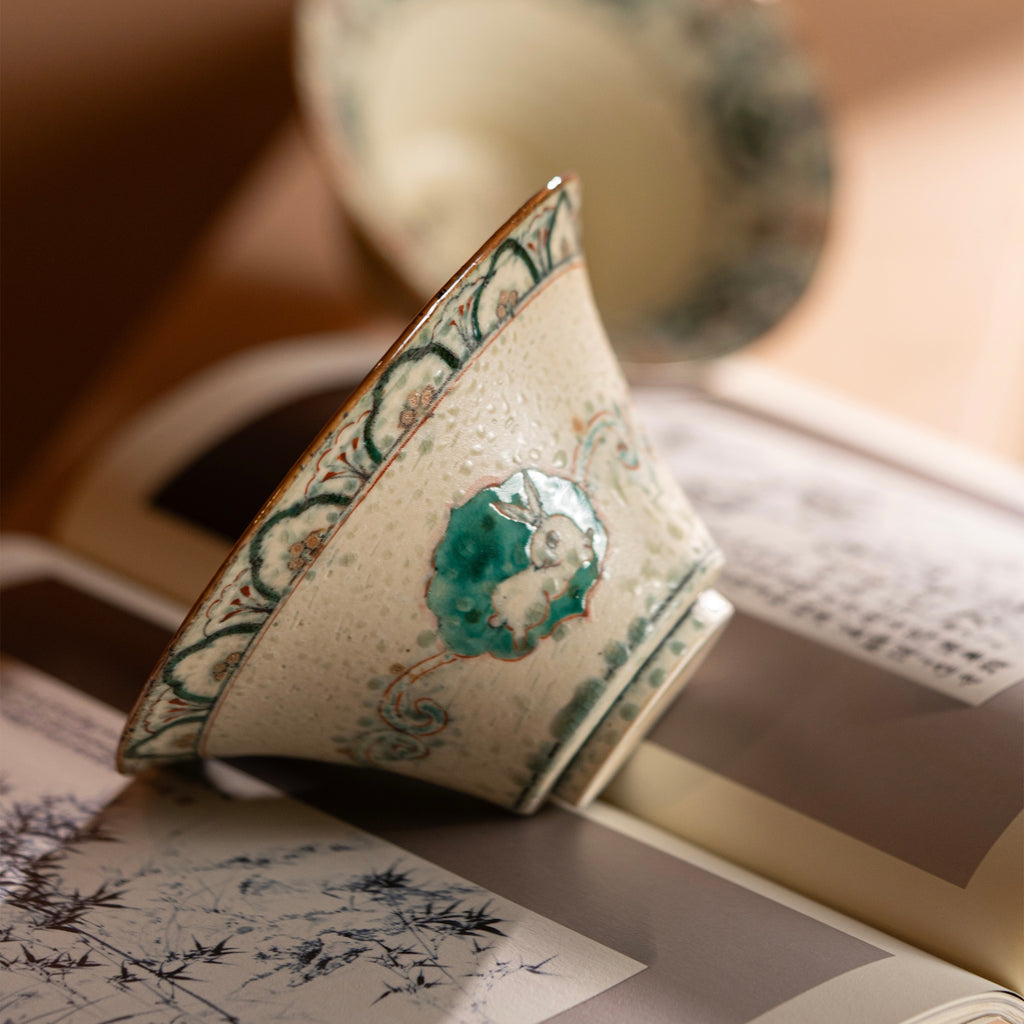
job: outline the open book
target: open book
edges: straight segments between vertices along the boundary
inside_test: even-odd
[[[1024,896],[1024,482],[1017,472],[906,432],[866,414],[729,360],[693,388],[637,391],[637,411],[730,560],[720,586],[739,612],[712,655],[600,799],[585,812],[554,804],[525,820],[451,792],[369,770],[255,758],[124,779],[110,767],[123,716],[183,614],[267,493],[385,346],[387,339],[332,337],[281,343],[216,366],[128,424],[68,491],[53,544],[19,536],[5,539],[1,765],[3,817],[0,1018],[13,1021],[303,1020],[569,1022],[866,1022],[1023,1020]]]

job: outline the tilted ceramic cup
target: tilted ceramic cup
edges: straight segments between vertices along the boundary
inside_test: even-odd
[[[556,178],[501,229],[426,307],[317,438],[248,529],[191,612],[149,681],[127,725],[118,757],[123,770],[205,755],[280,754],[389,769],[470,793],[526,814],[560,784],[569,800],[588,801],[682,683],[729,615],[728,604],[708,589],[721,564],[720,552],[638,429],[624,381],[598,318],[579,246],[579,186]]]
[[[757,338],[781,319],[807,287],[823,245],[830,197],[830,158],[825,116],[810,66],[777,8],[747,0],[302,0],[297,9],[296,72],[305,118],[338,196],[365,234],[420,296],[433,294],[450,268],[555,168],[573,169],[587,184],[587,252],[598,306],[620,356],[638,376],[643,362],[676,362],[724,353]]]

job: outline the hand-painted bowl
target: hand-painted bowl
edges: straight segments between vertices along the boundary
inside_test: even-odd
[[[569,799],[589,800],[676,691],[730,614],[728,603],[707,590],[721,563],[719,551],[638,429],[624,381],[597,315],[579,245],[577,183],[555,180],[518,212],[430,302],[313,443],[248,529],[186,619],[144,690],[125,730],[119,755],[122,770],[207,755],[277,754],[384,768],[474,794],[523,813],[536,809],[563,777]]]
[[[432,294],[486,232],[554,171],[570,167],[587,182],[587,252],[598,305],[620,357],[629,362],[689,360],[724,353],[759,337],[783,316],[808,285],[823,243],[830,192],[830,168],[825,120],[808,64],[791,41],[777,9],[748,0],[304,0],[298,7],[296,64],[299,92],[314,141],[341,199],[363,231],[421,296]]]

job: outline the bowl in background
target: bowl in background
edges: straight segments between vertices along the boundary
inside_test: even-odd
[[[806,60],[790,39],[778,9],[743,0],[301,0],[297,15],[296,68],[302,105],[338,196],[368,238],[421,297],[431,295],[498,221],[552,174],[571,168],[587,184],[587,261],[603,319],[621,358],[629,363],[686,361],[725,353],[757,338],[782,318],[808,285],[825,238],[831,176],[825,116]]]

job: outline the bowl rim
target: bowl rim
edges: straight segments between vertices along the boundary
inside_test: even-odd
[[[126,719],[116,751],[116,768],[123,773],[133,773],[129,766],[129,748],[139,740],[137,733],[151,694],[160,681],[168,662],[208,602],[224,584],[224,580],[232,565],[254,539],[260,528],[286,496],[291,485],[298,479],[307,460],[371,391],[378,385],[387,371],[412,345],[419,332],[459,286],[489,258],[495,255],[505,240],[543,204],[560,193],[580,189],[580,179],[574,172],[554,176],[496,230],[415,315],[398,337],[335,411],[325,425],[310,441],[239,536],[192,604],[151,670]],[[202,756],[202,728],[191,759]],[[222,689],[210,704],[209,718],[226,690]],[[172,755],[152,758],[153,765],[175,759]],[[262,633],[262,625],[254,635]]]

